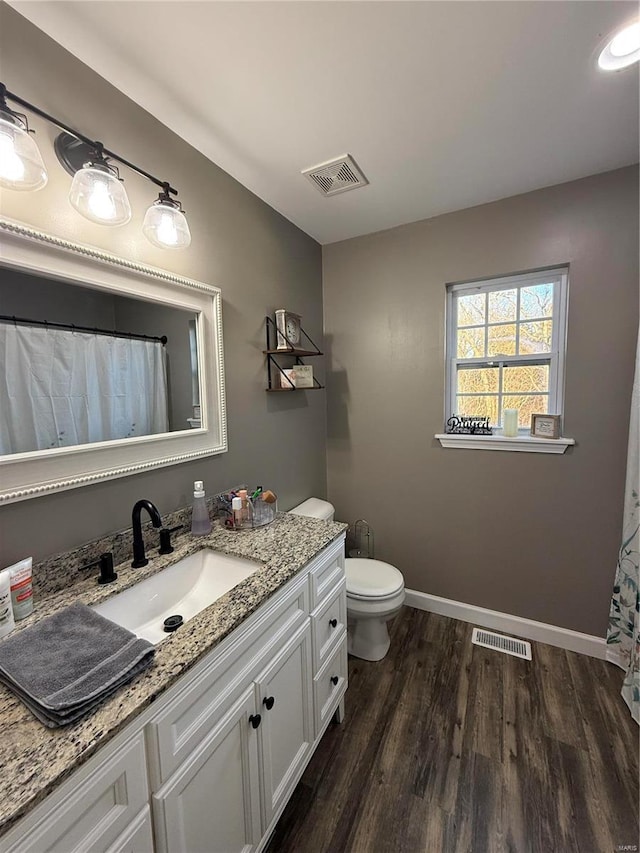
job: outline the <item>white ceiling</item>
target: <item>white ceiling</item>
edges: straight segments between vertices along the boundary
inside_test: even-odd
[[[393,2],[186,2],[104,2],[11,2],[12,6],[320,243],[328,243],[638,162],[638,66],[612,75],[597,71],[597,49],[610,31],[637,15],[637,2],[559,0],[555,2]],[[367,187],[325,199],[299,171],[349,151],[371,182]]]

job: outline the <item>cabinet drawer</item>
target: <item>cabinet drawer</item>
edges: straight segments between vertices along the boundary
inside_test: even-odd
[[[312,567],[310,572],[311,590],[311,608],[319,607],[325,597],[344,576],[344,540],[341,540],[337,545],[331,548],[318,564]]]
[[[183,687],[146,728],[151,787],[153,791],[164,783],[208,733],[213,725],[237,699],[248,683],[264,666],[265,660],[274,655],[272,651],[308,619],[308,589],[306,577],[300,577],[290,582],[276,602],[269,602],[257,611],[238,639],[232,636],[224,641],[213,662],[194,676],[187,688]]]
[[[347,688],[348,680],[347,637],[345,632],[339,645],[314,679],[314,700],[315,734],[317,738],[322,732],[338,705]]]
[[[148,795],[143,738],[141,733],[105,760],[103,754],[94,757],[57,791],[21,825],[2,839],[2,851],[8,853],[93,853],[107,853],[147,803]]]
[[[328,659],[339,642],[346,627],[347,620],[346,609],[346,580],[343,578],[338,585],[326,598],[323,602],[312,614],[312,640],[314,673],[318,672],[323,664]]]

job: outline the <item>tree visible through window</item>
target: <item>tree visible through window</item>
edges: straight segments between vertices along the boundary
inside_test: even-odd
[[[501,427],[503,409],[518,409],[520,429],[529,429],[532,413],[562,414],[564,354],[566,331],[567,269],[556,269],[485,281],[448,286],[447,385],[446,415],[488,416],[493,427]]]

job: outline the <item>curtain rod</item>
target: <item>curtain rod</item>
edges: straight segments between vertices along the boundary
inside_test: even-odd
[[[11,323],[18,325],[42,326],[80,332],[86,332],[101,335],[131,339],[142,340],[147,340],[159,342],[164,346],[168,340],[167,336],[155,336],[110,330],[78,325],[61,323],[30,319],[11,315],[0,315],[0,322]]]

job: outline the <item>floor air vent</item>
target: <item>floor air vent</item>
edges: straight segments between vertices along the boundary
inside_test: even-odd
[[[302,170],[302,174],[308,177],[309,179],[324,196],[329,196],[367,185],[368,181],[349,153],[333,160]]]
[[[472,638],[473,644],[488,648],[507,654],[528,660],[532,659],[530,643],[511,637],[495,633],[478,628],[474,628]]]

